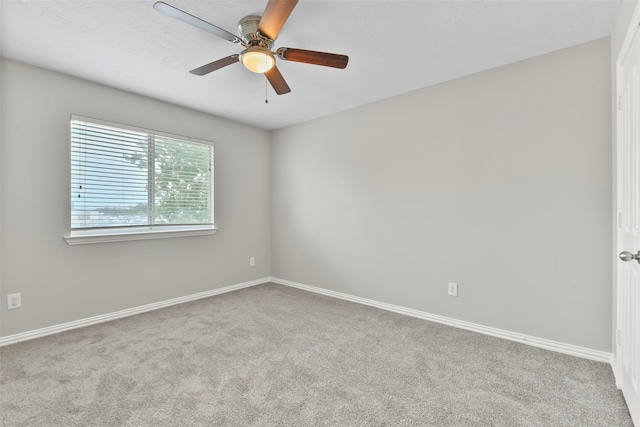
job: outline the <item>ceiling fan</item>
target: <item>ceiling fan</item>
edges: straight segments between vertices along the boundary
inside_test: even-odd
[[[234,54],[194,69],[189,72],[195,75],[201,76],[235,63],[240,62],[252,72],[264,74],[278,95],[289,93],[291,90],[276,65],[276,56],[280,59],[284,60],[325,66],[342,69],[347,67],[349,56],[330,53],[283,47],[278,48],[275,52],[271,52],[275,39],[299,0],[269,0],[262,16],[249,15],[241,19],[238,24],[238,36],[190,14],[161,1],[156,2],[153,6],[155,10],[201,29],[233,43],[242,45],[245,49],[239,54]]]

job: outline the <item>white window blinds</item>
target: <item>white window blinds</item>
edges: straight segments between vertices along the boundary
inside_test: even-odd
[[[193,142],[190,138],[166,135],[144,129],[132,128],[72,115],[71,124],[71,230],[108,229],[128,229],[171,226],[213,225],[213,146],[202,142]]]

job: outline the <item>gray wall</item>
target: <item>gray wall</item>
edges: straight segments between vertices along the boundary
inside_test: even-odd
[[[0,242],[2,294],[22,292],[23,309],[9,311],[0,303],[0,335],[4,336],[271,276],[504,329],[604,351],[611,351],[611,106],[609,42],[608,38],[435,86],[271,133],[215,117],[11,61],[2,60],[2,109]],[[216,223],[221,230],[213,236],[75,246],[68,246],[62,238],[69,226],[69,160],[68,119],[72,113],[211,140],[216,147]],[[459,298],[446,296],[446,283],[459,282]],[[248,268],[248,256],[256,256],[259,265]]]
[[[471,322],[603,351],[611,351],[611,202],[612,194],[610,54],[609,39],[604,39],[477,74],[274,132],[272,150],[272,276]],[[459,283],[459,298],[447,297],[447,282]]]
[[[270,269],[270,133],[265,131],[92,83],[3,59],[1,69],[2,74],[1,252],[2,256],[1,279],[3,300],[0,306],[0,334],[4,336],[218,288],[269,276]],[[62,237],[69,231],[70,204],[69,173],[69,119],[71,113],[209,140],[215,146],[215,222],[220,229],[216,235],[131,242],[68,246]],[[5,295],[14,292],[22,293],[22,309],[7,311]],[[257,266],[251,269],[247,263],[250,256],[256,256]]]

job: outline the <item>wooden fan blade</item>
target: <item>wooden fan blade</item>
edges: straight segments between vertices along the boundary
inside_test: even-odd
[[[229,56],[194,69],[189,72],[195,75],[202,76],[217,70],[224,67],[239,62],[239,57],[238,53],[233,55]]]
[[[276,39],[281,29],[299,0],[269,0],[259,24],[259,32],[264,36],[272,40]]]
[[[278,69],[275,66],[265,73],[264,73],[269,82],[272,86],[275,91],[278,95],[289,93],[291,90]]]
[[[349,56],[322,52],[290,48],[279,48],[277,53],[280,58],[290,61],[319,65],[343,69],[348,65]]]
[[[188,13],[181,10],[161,1],[157,1],[153,6],[155,10],[168,16],[179,20],[208,32],[224,39],[235,43],[239,43],[241,42],[239,38],[233,34],[227,31]]]

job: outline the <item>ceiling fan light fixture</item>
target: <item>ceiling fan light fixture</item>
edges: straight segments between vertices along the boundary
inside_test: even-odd
[[[272,53],[268,50],[258,46],[254,46],[248,48],[240,54],[240,58],[243,65],[250,71],[257,73],[264,73],[270,70],[275,64],[275,58]]]

